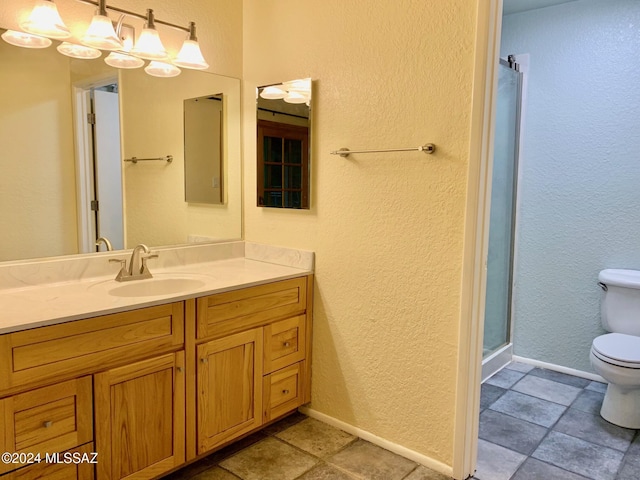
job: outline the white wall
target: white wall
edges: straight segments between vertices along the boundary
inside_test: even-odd
[[[593,338],[602,333],[599,315],[600,289],[597,285],[597,273],[604,268],[640,268],[640,177],[638,112],[640,108],[640,2],[633,0],[582,0],[553,7],[505,16],[501,55],[530,53],[530,64],[521,173],[515,303],[514,354],[590,372],[589,351]]]
[[[31,50],[24,54],[25,50],[0,41],[0,145],[2,149],[0,162],[0,261],[77,253],[76,201],[75,196],[75,175],[69,59],[51,50]]]

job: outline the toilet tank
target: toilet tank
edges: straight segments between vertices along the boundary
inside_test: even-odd
[[[600,283],[605,285],[601,305],[601,321],[604,329],[611,332],[640,336],[640,271],[620,269],[607,269],[600,272],[598,278]]]

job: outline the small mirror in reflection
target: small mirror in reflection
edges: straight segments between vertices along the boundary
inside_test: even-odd
[[[184,153],[185,175],[185,201],[191,203],[216,204],[223,204],[223,157],[223,94],[215,94],[184,100]]]
[[[258,206],[303,209],[309,209],[310,120],[311,106],[311,79],[301,79],[258,88],[257,113],[257,190]]]

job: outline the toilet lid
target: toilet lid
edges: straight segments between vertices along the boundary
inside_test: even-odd
[[[637,364],[637,367],[640,368],[640,337],[617,333],[610,333],[597,337],[593,342],[593,349],[602,356],[606,357],[615,361],[622,362],[629,364]]]

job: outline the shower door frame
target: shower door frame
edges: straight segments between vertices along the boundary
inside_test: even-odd
[[[514,281],[514,270],[516,243],[516,222],[518,206],[518,184],[520,153],[522,113],[522,99],[524,79],[515,55],[509,55],[507,59],[499,58],[499,65],[506,67],[516,73],[516,106],[514,132],[513,167],[511,199],[512,205],[510,223],[511,227],[510,248],[508,263],[507,299],[506,312],[506,340],[502,345],[497,347],[487,356],[482,359],[482,382],[510,362],[513,354],[512,332],[513,328],[513,303]],[[493,159],[492,161],[492,173],[493,171]],[[489,199],[491,194],[490,190]]]

